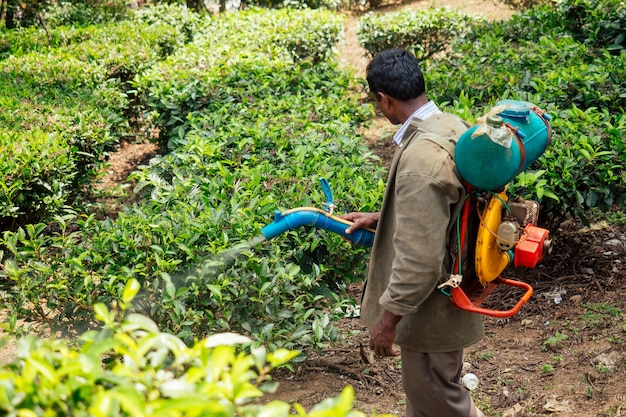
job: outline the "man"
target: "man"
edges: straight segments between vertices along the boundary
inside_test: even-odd
[[[465,194],[464,187],[457,175],[455,164],[449,153],[434,138],[454,142],[469,126],[457,116],[443,113],[426,97],[424,78],[415,55],[405,50],[391,49],[377,54],[367,67],[367,81],[377,107],[391,123],[402,125],[393,139],[398,147],[392,160],[381,213],[350,213],[341,217],[354,223],[345,232],[350,233],[360,228],[375,228],[376,232],[361,304],[361,318],[371,330],[369,347],[381,356],[401,356],[403,387],[407,397],[407,417],[470,417],[485,416],[475,407],[468,390],[459,384],[463,360],[463,349],[483,338],[484,330],[481,316],[455,308],[447,295],[436,287],[444,281],[452,263],[447,238]],[[400,346],[400,354],[394,351],[393,342]]]

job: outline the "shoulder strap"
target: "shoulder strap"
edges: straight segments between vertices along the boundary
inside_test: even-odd
[[[455,160],[455,154],[456,138],[454,139],[447,138],[441,135],[441,130],[430,129],[428,123],[434,116],[433,116],[425,121],[412,119],[410,123],[410,129],[413,133],[412,136],[419,136],[420,139],[428,140],[438,145],[449,154],[453,161]],[[464,183],[463,179],[455,166],[454,171],[459,180]]]
[[[420,137],[430,141],[438,145],[446,151],[454,161],[455,148],[455,144],[452,142],[440,136],[431,134],[425,134]]]
[[[466,128],[470,125],[455,115],[444,113],[431,116],[427,120],[413,119],[410,122],[410,130],[414,134],[418,134],[421,138],[429,140],[435,143],[445,150],[451,157],[454,161],[454,152],[456,144],[456,137],[455,133],[460,135],[464,131],[463,126]],[[455,138],[450,139],[451,136]]]

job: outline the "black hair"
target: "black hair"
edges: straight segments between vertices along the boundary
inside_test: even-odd
[[[409,51],[397,48],[380,51],[372,60],[367,67],[366,76],[370,91],[375,94],[381,92],[401,101],[406,101],[417,97],[425,93],[425,81],[417,59],[414,54]]]

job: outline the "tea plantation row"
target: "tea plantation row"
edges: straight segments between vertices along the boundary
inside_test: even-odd
[[[112,90],[126,99],[132,94],[133,106],[116,106],[118,113],[140,107],[144,128],[155,133],[164,153],[134,175],[136,194],[146,197],[109,220],[97,220],[97,214],[66,208],[47,223],[34,223],[2,235],[0,256],[7,285],[4,302],[10,308],[12,320],[23,316],[59,322],[91,316],[91,305],[118,299],[126,282],[135,277],[144,288],[135,308],[153,318],[163,328],[190,342],[201,335],[226,330],[254,334],[258,344],[287,347],[320,343],[336,337],[331,323],[334,307],[347,303],[333,290],[362,275],[364,251],[355,250],[347,257],[336,248],[346,244],[337,236],[320,233],[309,236],[292,233],[288,244],[268,244],[248,249],[247,241],[259,235],[261,227],[272,220],[273,211],[299,205],[321,204],[324,200],[317,178],[324,176],[332,182],[340,210],[373,209],[383,187],[382,169],[355,136],[356,127],[370,115],[371,108],[358,102],[353,79],[328,58],[343,32],[341,17],[325,11],[250,11],[195,23],[193,40],[140,68],[124,67],[137,74],[126,82],[115,77]],[[68,42],[54,51],[86,50],[85,42]],[[122,62],[144,61],[132,54],[142,48],[125,47]],[[23,54],[18,51],[1,62],[7,67],[11,61],[43,52],[32,50]],[[71,77],[75,73],[54,70],[50,77]],[[98,28],[96,39],[101,42],[108,28]],[[66,151],[67,164],[75,148],[58,146]],[[20,123],[24,139],[31,133],[26,124]],[[52,167],[67,169],[57,161],[51,161]],[[81,78],[74,90],[88,83]]]
[[[138,202],[104,221],[93,212],[61,207],[49,222],[28,224],[14,232],[5,231],[0,239],[4,304],[9,310],[6,329],[17,334],[30,330],[18,324],[17,318],[33,319],[57,329],[82,323],[103,328],[82,335],[78,343],[31,338],[20,339],[16,360],[0,370],[0,409],[11,415],[139,415],[286,416],[295,412],[303,416],[356,416],[351,389],[307,412],[298,405],[277,401],[264,405],[254,400],[274,388],[268,372],[296,358],[295,347],[325,343],[337,337],[332,318],[343,314],[336,308],[347,304],[333,279],[355,280],[363,266],[363,252],[356,250],[347,259],[336,249],[350,246],[337,237],[320,234],[284,236],[289,242],[250,246],[275,209],[323,203],[318,177],[330,179],[342,210],[373,207],[382,189],[382,172],[373,156],[355,139],[354,132],[372,110],[358,102],[352,78],[328,59],[343,30],[341,18],[326,11],[253,11],[198,23],[192,40],[169,51],[141,68],[113,66],[127,75],[109,80],[111,96],[126,98],[111,114],[135,116],[160,144],[164,153],[134,174]],[[4,65],[23,56],[53,56],[71,45],[70,41],[57,51],[17,51],[3,61]],[[243,342],[246,354],[227,344],[243,340],[222,331],[251,335]],[[73,102],[68,114],[92,104],[87,99]],[[133,48],[120,49],[123,63],[134,59]],[[54,77],[71,77],[72,72],[54,71],[52,85],[64,85]],[[90,84],[79,76],[74,91]],[[132,132],[130,124],[119,132]],[[141,31],[140,23],[129,26]],[[329,246],[335,254],[327,257]]]

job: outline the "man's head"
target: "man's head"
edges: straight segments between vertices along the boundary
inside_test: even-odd
[[[395,48],[393,49],[385,50],[377,54],[369,64],[366,71],[366,76],[370,91],[376,96],[380,93],[384,93],[393,98],[400,101],[406,101],[416,98],[425,93],[425,83],[423,75],[420,69],[418,60],[411,52],[404,50]]]
[[[379,110],[394,124],[402,124],[418,108],[427,102],[424,77],[420,69],[418,60],[411,52],[400,49],[391,49],[380,52],[376,55],[367,67],[366,76],[370,91],[373,95]]]

